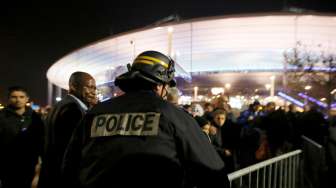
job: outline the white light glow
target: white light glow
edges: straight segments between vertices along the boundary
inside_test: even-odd
[[[222,93],[224,93],[224,88],[220,87],[213,87],[215,88],[211,88],[211,93],[214,95],[218,95]]]
[[[104,98],[103,94],[99,93],[98,95],[97,93],[97,97],[99,101],[102,101]]]
[[[336,93],[336,89],[332,90],[330,94],[335,94]]]
[[[190,105],[192,101],[192,97],[191,96],[187,96],[181,95],[183,96],[180,96],[178,100],[178,104],[184,105],[189,104]]]
[[[309,85],[308,85],[304,87],[305,90],[309,90],[313,87]]]
[[[167,29],[169,33],[171,33],[175,30],[174,29],[173,27],[168,27],[168,29]]]
[[[232,108],[234,108],[241,109],[243,104],[241,100],[239,99],[241,98],[232,97],[229,99],[229,103]]]

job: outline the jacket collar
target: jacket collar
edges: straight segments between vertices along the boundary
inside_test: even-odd
[[[75,96],[71,94],[68,94],[68,96],[72,97],[74,100],[75,98],[75,100],[85,112],[86,110],[87,112],[88,108],[86,104],[85,104],[79,99]]]
[[[6,106],[8,107],[4,108],[4,112],[5,111],[8,113],[13,114],[18,116],[22,116],[18,114],[17,114],[15,110],[16,109],[14,109],[10,106]],[[25,110],[25,112],[21,115],[24,116],[31,116],[33,112],[33,111],[30,107],[26,107]]]

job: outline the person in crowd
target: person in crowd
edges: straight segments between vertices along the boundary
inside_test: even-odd
[[[208,102],[204,104],[204,112],[203,117],[209,121],[212,121],[213,119],[213,117],[212,113],[214,109],[214,106],[210,103]]]
[[[179,97],[179,92],[177,88],[175,87],[170,87],[172,88],[168,88],[167,93],[168,91],[167,96],[167,101],[168,101],[177,106],[178,106],[178,102],[180,95]]]
[[[30,188],[35,174],[35,167],[38,162],[38,158],[42,153],[43,145],[44,125],[39,115],[26,105],[29,100],[28,92],[22,87],[16,86],[14,87],[10,87],[8,91],[8,105],[4,109],[0,111],[0,147],[1,151],[0,158],[0,181],[2,184],[2,188]]]
[[[260,132],[256,127],[256,122],[260,122],[259,117],[261,110],[262,107],[259,101],[255,100],[252,104],[250,104],[248,109],[242,112],[237,121],[238,124],[241,129],[240,134],[240,138],[238,142],[239,144],[237,155],[239,167],[242,168],[256,163],[257,161],[255,153],[258,149],[260,145],[261,136]]]
[[[235,142],[238,141],[237,137],[239,137],[239,133],[235,132],[235,128],[231,121],[227,119],[227,114],[225,110],[223,109],[216,109],[213,113],[213,120],[212,124],[215,128],[216,129],[215,134],[211,135],[212,139],[212,143],[217,151],[220,155],[224,161],[227,167],[227,171],[230,172],[234,171],[234,166],[233,153]]]
[[[192,116],[192,112],[193,114],[192,110],[192,106],[188,104],[186,104],[182,106],[183,111],[184,111],[191,116]]]
[[[204,115],[204,111],[202,106],[201,105],[197,103],[194,103],[191,105],[192,109],[192,114],[194,117],[197,116],[202,116]]]
[[[194,117],[196,121],[201,128],[206,137],[208,138],[210,143],[211,143],[211,139],[209,135],[210,131],[210,127],[211,125],[210,121],[209,121],[206,119],[200,116],[196,116]]]
[[[145,51],[138,55],[132,64],[128,66],[129,70],[115,79],[115,83],[125,94],[96,105],[86,116],[76,131],[67,150],[63,166],[64,176],[68,178],[66,185],[89,188],[98,187],[112,187],[116,188],[123,187],[170,187],[229,187],[228,179],[223,162],[202,132],[196,121],[191,116],[164,99],[166,95],[167,88],[175,85],[174,76],[174,61],[169,57],[157,51]]]
[[[261,118],[261,123],[256,125],[256,126],[259,130],[259,132],[262,139],[265,136],[267,137],[267,143],[269,148],[270,156],[268,157],[273,157],[290,151],[292,147],[290,143],[288,142],[290,135],[290,125],[286,115],[285,111],[281,109],[275,110],[275,104],[274,102],[270,102],[266,104],[265,113]],[[263,133],[267,134],[263,135]]]
[[[288,107],[288,111],[286,113],[287,118],[290,128],[289,137],[288,141],[293,144],[293,149],[300,149],[302,144],[302,140],[301,138],[302,132],[302,128],[299,121],[301,115],[300,112],[297,111],[295,106],[294,104],[290,104]]]
[[[265,115],[269,114],[275,111],[276,110],[276,106],[275,102],[271,102],[273,101],[269,102],[268,102],[265,107],[265,111],[264,109],[265,113]]]
[[[213,112],[214,108],[214,107],[210,102],[206,102],[204,105],[204,112],[208,112],[209,113]]]
[[[253,118],[253,123],[255,128],[259,128],[264,129],[266,128],[261,126],[265,125],[262,121],[264,120],[266,116],[270,114],[276,110],[276,106],[275,102],[271,102],[273,101],[269,102],[264,106],[263,105],[262,110],[259,111],[257,115]]]
[[[229,103],[229,97],[223,94],[222,94],[217,98],[215,99],[214,108],[214,110],[219,109],[223,109],[225,110],[227,115],[226,119],[230,120],[231,121],[235,121],[235,119],[234,115],[232,111],[232,109]]]
[[[88,109],[96,102],[96,86],[95,79],[90,74],[83,72],[75,72],[70,76],[69,83],[69,92],[64,98],[53,107],[46,120],[46,141],[44,154],[42,158],[42,162],[41,175],[39,179],[39,188],[47,188],[60,187],[61,178],[61,165],[65,150],[68,144],[74,129],[79,123]]]
[[[258,117],[261,111],[262,107],[259,101],[254,101],[253,104],[250,104],[248,109],[242,112],[241,113],[237,120],[237,123],[244,127],[244,128],[249,126],[253,123],[255,118]]]
[[[307,137],[324,146],[325,146],[328,132],[328,127],[326,119],[324,117],[323,113],[319,111],[317,106],[313,106],[305,105],[305,110],[300,119],[300,126],[302,127],[303,135]]]

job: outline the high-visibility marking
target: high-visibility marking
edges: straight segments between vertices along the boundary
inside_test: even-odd
[[[136,63],[140,63],[152,65],[154,64],[154,62],[146,60],[140,60],[142,59],[139,60],[137,59],[133,62]]]
[[[154,136],[158,134],[159,121],[160,117],[160,113],[152,112],[147,112],[145,113],[134,113],[112,114],[104,114],[96,116],[93,121],[91,127],[91,137],[114,136],[114,135],[131,136]]]
[[[158,63],[165,67],[166,68],[168,68],[169,65],[163,61],[157,58],[156,58],[149,56],[138,56],[136,60],[140,59],[154,61],[152,62]]]

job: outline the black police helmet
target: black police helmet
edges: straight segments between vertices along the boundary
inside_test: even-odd
[[[174,61],[169,57],[159,52],[155,51],[145,51],[137,56],[130,67],[128,63],[128,72],[125,73],[116,78],[115,85],[120,87],[125,83],[129,83],[133,80],[139,78],[152,83],[157,84],[167,84],[172,87],[176,85],[176,83],[174,79],[175,65]]]

